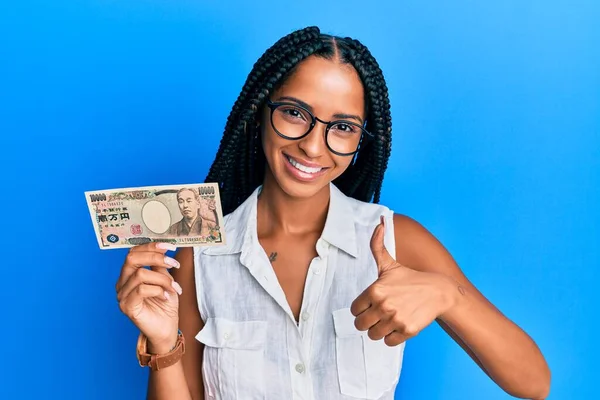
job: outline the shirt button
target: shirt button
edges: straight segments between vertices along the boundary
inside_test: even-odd
[[[227,340],[230,338],[230,334],[226,332],[227,333],[224,333],[223,337],[226,341]]]
[[[303,321],[307,321],[310,317],[310,314],[307,312],[303,312],[302,315],[302,319]]]
[[[295,368],[298,373],[303,373],[305,370],[305,368],[303,364],[301,363],[297,363],[299,364],[296,364]]]
[[[313,269],[313,273],[317,275],[319,275],[321,273],[321,269],[320,267],[316,267]]]

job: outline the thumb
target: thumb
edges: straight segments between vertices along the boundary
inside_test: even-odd
[[[381,218],[381,222],[375,229],[371,239],[370,245],[372,253],[377,264],[378,268],[380,274],[386,270],[391,266],[395,264],[395,262],[385,247],[384,241],[385,229],[385,218],[382,214]]]

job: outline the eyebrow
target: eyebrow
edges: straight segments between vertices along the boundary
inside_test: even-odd
[[[290,96],[282,96],[278,98],[278,101],[286,100],[294,102],[314,113],[312,106],[305,102],[297,98]],[[336,119],[353,119],[360,122],[361,124],[365,124],[364,123],[363,119],[357,115],[342,113],[337,113],[332,116]]]

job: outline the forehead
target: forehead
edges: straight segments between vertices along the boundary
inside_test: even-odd
[[[191,190],[187,189],[183,190],[184,191],[179,192],[178,196],[184,198],[186,198],[195,197],[193,192]]]
[[[340,63],[336,60],[330,60],[314,56],[310,56],[298,65],[296,70],[275,94],[275,100],[277,96],[292,96],[302,100],[312,106],[318,113],[333,114],[341,112],[355,114],[363,116],[365,107],[364,100],[364,91],[362,83],[358,74],[352,65]]]

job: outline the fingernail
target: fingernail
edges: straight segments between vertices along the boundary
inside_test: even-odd
[[[166,300],[170,300],[170,294],[166,291],[164,291],[164,296]]]
[[[180,266],[179,262],[171,257],[165,256],[164,259],[165,264],[169,265],[176,268],[179,268]]]
[[[180,285],[175,281],[172,281],[172,286],[176,292],[180,295],[182,294],[182,289]]]
[[[385,228],[385,218],[382,214],[380,217],[381,222]]]
[[[176,251],[177,247],[174,245],[169,243],[163,242],[159,242],[156,244],[156,248],[164,250]]]

